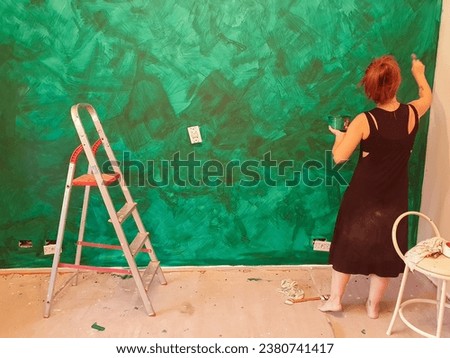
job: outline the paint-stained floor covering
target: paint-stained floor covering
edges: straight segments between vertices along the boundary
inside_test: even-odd
[[[103,337],[230,338],[254,337],[265,338],[301,337],[308,338],[346,337],[355,338],[389,338],[386,334],[400,283],[401,276],[392,282],[385,298],[379,319],[373,320],[366,316],[364,305],[367,298],[368,282],[366,276],[352,276],[343,303],[345,311],[338,313],[323,313],[318,310],[319,300],[289,305],[285,304],[286,296],[280,291],[282,280],[296,281],[307,297],[329,294],[331,268],[327,266],[269,267],[163,268],[168,285],[160,285],[155,277],[149,294],[157,316],[147,316],[135,288],[133,279],[114,274],[82,273],[77,286],[67,286],[54,298],[50,318],[43,318],[44,301],[48,285],[49,273],[3,271],[0,275],[1,308],[0,337]],[[405,314],[426,331],[434,333],[436,312],[435,306],[424,304],[405,307]],[[404,297],[435,297],[435,285],[419,273],[410,276]],[[398,317],[391,338],[421,337],[411,330]],[[450,313],[447,308],[444,320],[443,337],[450,337]],[[59,274],[57,289],[70,274]]]

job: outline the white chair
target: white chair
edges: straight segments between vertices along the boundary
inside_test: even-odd
[[[447,281],[450,280],[450,258],[440,254],[437,258],[425,258],[415,265],[414,270],[423,274],[431,278],[437,279],[437,292],[436,299],[415,298],[406,300],[402,302],[403,295],[409,272],[413,270],[408,265],[405,257],[398,246],[396,233],[398,225],[402,219],[410,215],[415,215],[420,217],[429,222],[433,229],[435,237],[440,237],[439,231],[436,225],[429,217],[422,213],[414,211],[409,211],[400,215],[396,220],[393,226],[392,233],[392,240],[396,251],[405,263],[405,269],[403,274],[396,304],[392,318],[386,334],[391,335],[392,329],[397,315],[399,315],[402,321],[410,328],[422,336],[433,338],[439,338],[441,335],[445,307],[450,308],[450,304],[446,303],[446,295]],[[426,332],[410,322],[405,316],[403,310],[406,306],[414,303],[426,303],[436,305],[437,310],[436,334],[431,334]]]

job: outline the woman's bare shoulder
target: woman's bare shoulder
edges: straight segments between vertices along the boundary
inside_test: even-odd
[[[368,136],[370,132],[369,124],[368,123],[367,118],[364,112],[355,116],[349,127],[349,130],[351,126],[352,127],[352,131],[359,133],[362,139],[366,139]]]
[[[352,122],[359,126],[364,125],[367,123],[367,118],[364,112],[362,113],[358,113],[360,114],[356,115]]]

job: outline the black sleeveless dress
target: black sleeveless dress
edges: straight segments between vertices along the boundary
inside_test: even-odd
[[[367,139],[361,141],[359,159],[348,188],[344,194],[337,218],[330,250],[329,262],[336,271],[349,274],[360,274],[364,275],[375,274],[381,277],[397,277],[404,269],[404,264],[395,251],[392,242],[392,227],[397,217],[408,210],[408,163],[418,128],[418,113],[412,105],[401,104],[397,110],[392,112],[377,108],[365,113],[370,129],[370,133]],[[397,237],[400,248],[404,253],[407,249],[407,242],[408,228],[407,219],[403,219],[397,229]],[[408,134],[409,108],[414,112],[415,122],[413,131]],[[363,152],[369,153],[364,157]],[[373,115],[375,122],[369,114]]]

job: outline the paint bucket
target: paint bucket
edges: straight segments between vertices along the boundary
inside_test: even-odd
[[[450,258],[450,241],[445,241],[442,243],[443,253],[446,257]]]
[[[329,115],[327,119],[328,121],[329,126],[330,126],[335,129],[342,131],[344,131],[344,117],[340,115]]]

